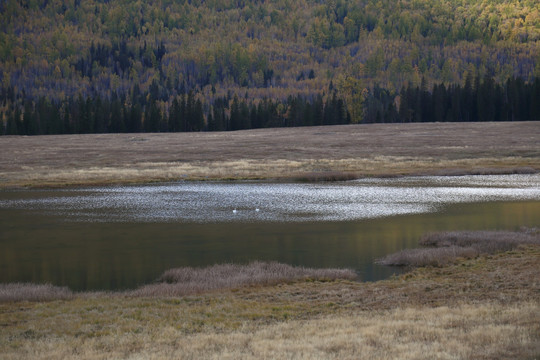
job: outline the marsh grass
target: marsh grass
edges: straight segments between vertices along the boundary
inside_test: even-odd
[[[76,297],[97,298],[105,296],[154,297],[174,297],[198,294],[215,291],[222,291],[252,286],[269,286],[300,281],[319,281],[354,280],[359,276],[351,269],[318,269],[302,267],[297,267],[275,262],[263,262],[257,261],[246,265],[232,264],[220,264],[202,268],[184,267],[167,270],[152,284],[145,285],[136,289],[122,292],[88,292],[76,294],[66,287],[60,287],[47,284],[16,283],[0,284],[0,303],[21,301],[38,302],[58,300],[67,300]]]
[[[167,270],[158,278],[157,283],[144,286],[130,293],[134,296],[181,296],[219,290],[238,288],[248,286],[266,286],[297,281],[331,281],[341,279],[353,280],[357,278],[357,274],[353,270],[345,269],[317,269],[301,267],[296,267],[275,262],[264,262],[256,261],[247,265],[229,264],[220,264],[203,268],[186,267]]]
[[[443,248],[452,247],[472,248],[483,254],[492,254],[497,252],[508,251],[514,249],[519,245],[532,244],[540,244],[540,232],[534,228],[525,228],[515,232],[507,231],[463,231],[447,232],[429,233],[420,238],[419,245],[427,247]]]
[[[520,232],[500,231],[463,231],[430,233],[425,235],[420,239],[419,244],[424,248],[410,249],[406,249],[396,253],[388,255],[375,261],[380,265],[397,266],[411,266],[415,267],[424,266],[444,266],[450,263],[454,263],[458,258],[473,258],[480,255],[487,255],[512,250],[521,245],[525,245],[540,244],[540,231],[535,228],[523,228]]]
[[[377,264],[391,266],[410,266],[414,267],[427,266],[436,266],[440,267],[454,262],[459,258],[471,258],[475,257],[479,254],[475,249],[468,247],[461,247],[451,246],[453,247],[437,248],[430,248],[408,249],[392,254],[388,255],[383,258],[376,261]]]
[[[36,302],[58,300],[65,300],[73,298],[73,292],[66,287],[59,287],[48,284],[15,283],[9,283],[7,284],[0,284],[0,302],[32,301]]]

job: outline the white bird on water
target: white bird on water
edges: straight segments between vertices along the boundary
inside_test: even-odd
[[[256,208],[255,211],[258,212],[261,210],[258,208]]]
[[[236,214],[237,213],[237,209],[235,209],[237,208],[233,209],[233,213]]]

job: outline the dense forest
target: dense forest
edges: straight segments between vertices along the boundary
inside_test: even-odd
[[[252,0],[172,0],[150,1],[113,0],[0,0],[0,126],[1,134],[37,134],[105,132],[233,130],[249,128],[371,122],[523,120],[539,119],[540,37],[540,5],[537,0],[329,0]]]

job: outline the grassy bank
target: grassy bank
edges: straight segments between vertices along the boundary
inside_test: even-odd
[[[224,358],[269,359],[273,358],[338,359],[356,358],[375,359],[431,359],[436,358],[469,359],[537,358],[540,354],[540,275],[540,245],[521,245],[511,251],[461,260],[441,267],[420,267],[398,277],[373,283],[360,283],[347,279],[347,274],[334,277],[301,271],[291,278],[287,268],[287,280],[257,282],[182,295],[147,292],[60,294],[56,300],[32,302],[26,301],[12,301],[0,303],[0,352],[5,359],[48,358],[184,358]],[[165,287],[199,276],[222,276],[230,270],[218,267],[193,273],[194,269],[180,269],[165,274],[159,281]],[[261,263],[254,268],[261,271]],[[267,273],[284,273],[272,270]]]
[[[197,180],[214,179],[281,179],[305,181],[335,180],[369,176],[393,176],[425,174],[443,175],[476,174],[527,173],[540,171],[540,122],[523,122],[519,123],[448,123],[356,125],[256,130],[218,133],[109,134],[19,137],[3,137],[0,143],[0,188],[24,186],[55,186],[167,181],[185,179]]]

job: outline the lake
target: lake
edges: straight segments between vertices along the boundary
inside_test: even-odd
[[[363,281],[385,279],[397,269],[374,265],[374,259],[405,248],[415,247],[421,235],[427,232],[450,230],[515,230],[522,226],[540,226],[540,175],[528,175],[434,177],[413,177],[393,179],[367,179],[343,182],[298,184],[257,182],[184,182],[130,186],[75,188],[56,190],[27,189],[0,191],[0,282],[34,282],[68,286],[75,290],[115,290],[132,288],[153,281],[166,269],[183,266],[203,266],[226,262],[245,263],[255,260],[277,261],[290,264],[314,267],[346,267],[355,269]]]

